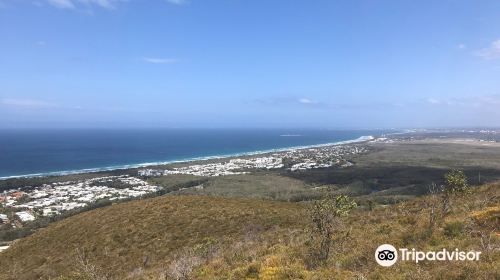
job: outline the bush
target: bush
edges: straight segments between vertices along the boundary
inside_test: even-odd
[[[450,238],[455,238],[461,235],[464,231],[464,225],[462,222],[458,221],[454,222],[448,223],[444,226],[444,235]]]
[[[453,193],[457,193],[466,194],[471,192],[470,187],[469,187],[467,178],[463,171],[459,170],[451,170],[451,171],[445,174],[446,187],[445,191],[447,191]]]
[[[344,195],[334,196],[330,194],[323,199],[318,201],[315,201],[312,206],[310,212],[312,224],[312,238],[317,240],[319,244],[318,248],[314,248],[311,257],[319,263],[323,263],[328,259],[333,236],[335,231],[339,231],[343,228],[342,223],[342,218],[348,216],[351,210],[358,206],[357,204],[347,196]]]
[[[466,195],[471,194],[471,190],[466,176],[463,171],[459,170],[452,170],[445,174],[445,179],[446,183],[443,187],[442,204],[442,215],[443,217],[447,215],[452,211],[453,205],[452,201],[455,196],[462,196]]]
[[[190,279],[192,273],[196,267],[202,263],[202,259],[193,252],[193,250],[188,250],[178,255],[173,261],[172,261],[168,267],[168,271],[167,272],[169,276],[173,279],[178,280],[183,280]]]

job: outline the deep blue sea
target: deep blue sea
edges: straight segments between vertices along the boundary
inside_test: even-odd
[[[82,130],[0,130],[0,177],[5,177],[31,175],[44,175],[58,173],[69,173],[77,171],[92,171],[130,167],[142,164],[181,161],[201,158],[233,155],[293,147],[332,143],[349,140],[356,139],[362,136],[377,136],[389,131],[353,130],[302,130],[280,129],[130,129],[124,130],[84,129]]]

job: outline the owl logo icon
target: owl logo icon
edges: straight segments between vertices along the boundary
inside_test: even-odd
[[[395,264],[397,261],[398,256],[397,251],[395,247],[389,244],[383,244],[378,247],[375,252],[375,259],[378,264],[385,267],[389,267]]]

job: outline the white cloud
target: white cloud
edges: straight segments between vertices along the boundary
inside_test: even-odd
[[[153,58],[147,57],[142,59],[147,63],[158,64],[172,64],[178,62],[178,60],[177,59],[169,58]]]
[[[160,110],[156,110],[149,108],[126,107],[113,105],[109,106],[103,105],[90,106],[90,107],[78,105],[62,104],[53,103],[42,100],[37,99],[25,98],[0,98],[0,108],[9,108],[17,110],[62,110],[69,110],[73,111],[77,110],[81,111],[98,112],[124,112],[147,113],[156,113],[163,112]]]
[[[427,98],[426,102],[433,105],[453,106],[466,107],[472,107],[491,108],[500,106],[500,95],[481,95],[479,96],[458,97],[452,98],[445,98],[441,99],[433,98]]]
[[[440,100],[433,98],[428,98],[427,101],[428,103],[433,104],[440,104],[441,102]]]
[[[457,45],[457,48],[460,49],[466,49],[467,47],[465,44],[461,43]]]
[[[496,106],[500,105],[500,95],[488,95],[484,96],[480,96],[478,99],[478,102],[482,104],[492,105],[496,105]]]
[[[317,102],[307,98],[301,98],[297,101],[300,103],[305,104],[316,104]]]
[[[476,55],[484,59],[488,60],[499,59],[500,57],[500,39],[497,40],[491,43],[489,47],[482,49],[476,52]]]
[[[188,1],[186,0],[165,0],[169,3],[177,5],[180,5],[188,3]]]
[[[315,100],[309,98],[303,97],[296,100],[298,103],[311,108],[322,108],[324,109],[330,107],[328,104]]]
[[[3,105],[13,107],[35,108],[50,108],[57,107],[57,105],[53,103],[48,102],[41,100],[33,99],[29,99],[7,98],[3,98],[1,99],[0,100],[0,104]]]
[[[47,0],[49,4],[58,8],[65,9],[71,9],[75,8],[75,6],[72,1],[73,0]]]
[[[78,0],[80,1],[89,4],[93,4],[99,6],[103,8],[111,9],[115,8],[116,4],[117,4],[120,2],[126,2],[129,0]]]
[[[46,0],[48,4],[49,4],[57,8],[64,9],[75,9],[79,7],[89,7],[94,6],[107,9],[111,9],[115,8],[117,3],[121,2],[130,1],[128,0]],[[168,3],[176,5],[182,5],[188,3],[188,0],[166,0]],[[39,2],[35,2],[36,5]]]
[[[74,9],[78,7],[79,6],[95,6],[108,9],[112,9],[115,7],[116,3],[123,1],[124,0],[47,0],[49,4],[55,7],[63,9]]]

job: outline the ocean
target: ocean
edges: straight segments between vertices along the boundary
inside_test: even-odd
[[[353,140],[363,136],[378,136],[390,131],[372,130],[304,130],[282,129],[117,129],[111,130],[97,129],[61,130],[0,130],[0,179],[22,176],[37,176],[76,173],[125,168],[180,161],[272,151],[273,150],[324,144]]]

